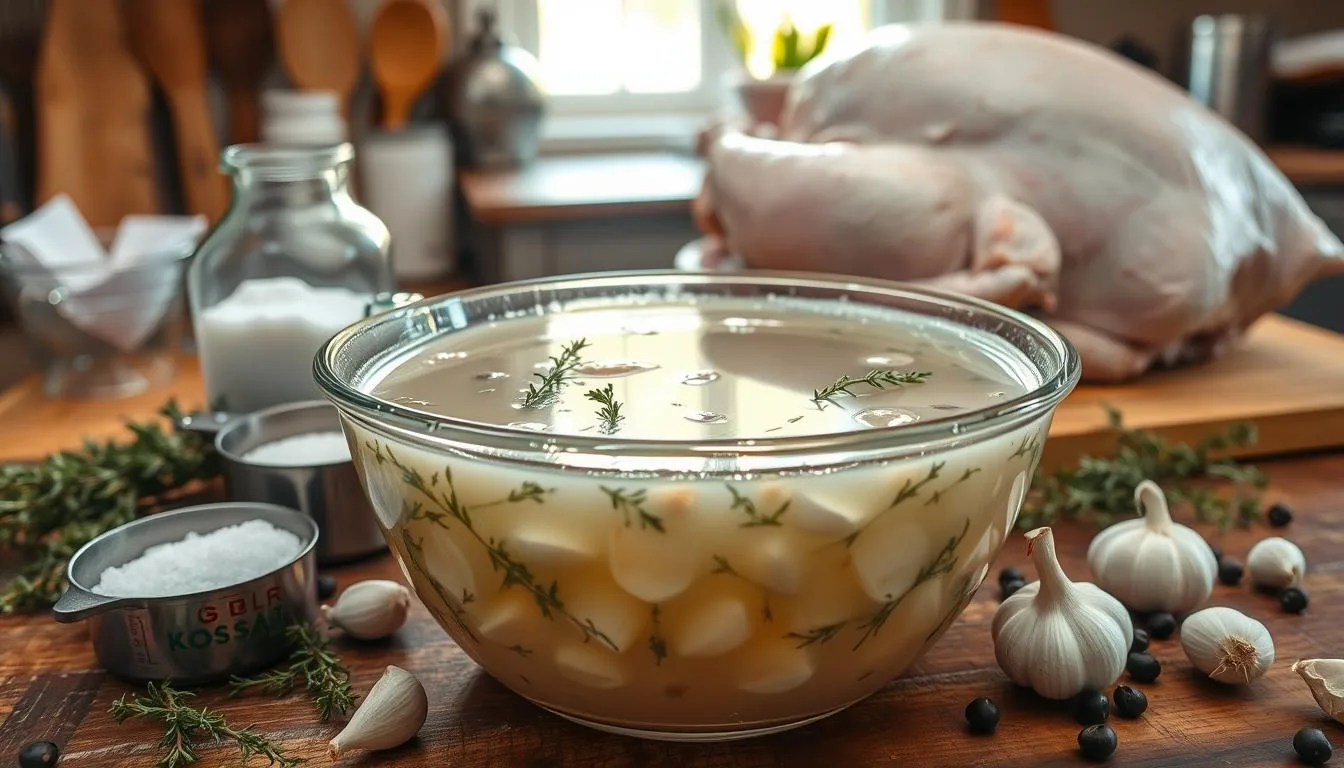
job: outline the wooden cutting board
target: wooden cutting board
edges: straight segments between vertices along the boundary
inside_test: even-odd
[[[1042,460],[1047,469],[1074,462],[1083,454],[1101,455],[1113,450],[1113,436],[1107,428],[1104,404],[1119,408],[1129,426],[1155,429],[1179,441],[1193,441],[1240,421],[1252,421],[1259,427],[1260,441],[1240,455],[1259,456],[1344,446],[1344,336],[1278,316],[1268,316],[1255,325],[1243,346],[1226,358],[1200,367],[1154,374],[1133,385],[1110,387],[1081,386],[1059,407]],[[200,371],[193,357],[184,357],[174,384],[122,401],[73,401],[45,399],[39,381],[33,377],[0,394],[0,419],[6,439],[0,442],[0,461],[35,458],[56,449],[73,447],[71,435],[86,434],[99,439],[124,436],[123,419],[146,420],[171,396],[185,408],[200,407],[204,400]]]

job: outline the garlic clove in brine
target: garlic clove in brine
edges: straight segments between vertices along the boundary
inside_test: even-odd
[[[415,737],[427,719],[428,707],[427,695],[421,683],[412,673],[395,666],[388,666],[383,675],[371,688],[364,701],[341,732],[329,744],[329,754],[332,760],[352,749],[383,750],[395,748]]]
[[[1145,480],[1135,488],[1135,503],[1143,512],[1143,517],[1114,524],[1097,534],[1089,545],[1087,559],[1098,585],[1132,610],[1184,613],[1199,607],[1211,594],[1218,571],[1218,563],[1206,541],[1193,529],[1173,521],[1163,492],[1155,483]]]
[[[1025,586],[998,606],[992,625],[996,661],[1014,683],[1031,688],[1045,698],[1063,700],[1087,689],[1103,689],[1113,684],[1123,671],[1134,632],[1128,612],[1119,601],[1092,583],[1070,581],[1057,560],[1051,528],[1046,527],[1027,532],[1028,552],[1041,579]]]
[[[1268,670],[1275,658],[1275,648],[1270,634],[1264,624],[1232,608],[1219,606],[1205,609],[1189,615],[1181,625],[1180,640],[1183,650],[1193,666],[1216,681],[1231,684],[1247,684],[1258,678]]]
[[[1316,702],[1325,713],[1339,722],[1344,723],[1344,659],[1308,659],[1295,662],[1290,668],[1303,679]]]
[[[321,613],[325,620],[355,638],[369,640],[384,638],[392,634],[403,625],[407,617],[411,598],[409,590],[400,583],[389,580],[367,580],[353,584],[341,593],[334,605],[322,606]]]
[[[1247,568],[1255,586],[1277,589],[1295,585],[1300,582],[1305,573],[1306,565],[1305,555],[1295,544],[1281,537],[1268,537],[1256,543],[1251,549],[1247,558]]]

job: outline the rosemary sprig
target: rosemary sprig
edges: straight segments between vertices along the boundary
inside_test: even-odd
[[[184,703],[193,693],[175,690],[167,683],[159,685],[150,682],[143,696],[122,695],[111,705],[110,714],[118,724],[132,718],[147,718],[161,721],[166,729],[159,742],[162,752],[155,768],[179,768],[198,762],[197,740],[202,738],[218,744],[224,741],[233,741],[239,749],[241,762],[246,764],[254,755],[266,758],[269,765],[290,768],[300,765],[304,761],[286,755],[284,749],[252,730],[251,726],[236,728],[230,725],[223,715],[203,707],[198,710]]]
[[[534,408],[547,405],[554,401],[560,390],[580,363],[580,353],[590,345],[585,337],[566,345],[558,356],[549,357],[551,365],[546,371],[532,374],[540,381],[530,384],[523,397],[522,404],[523,408]]]
[[[625,418],[622,412],[623,404],[615,399],[613,384],[608,383],[605,387],[598,389],[592,389],[585,393],[585,398],[601,405],[597,412],[597,416],[603,423],[603,430],[608,433],[616,431],[619,427],[620,422]]]
[[[279,697],[287,696],[302,682],[323,723],[336,714],[344,714],[352,707],[355,697],[349,682],[349,670],[329,648],[329,642],[313,625],[297,624],[286,628],[286,637],[294,646],[287,667],[271,670],[249,678],[235,677],[230,681],[230,694],[236,696],[254,688],[264,694]]]
[[[1230,448],[1253,445],[1257,436],[1252,424],[1236,424],[1220,434],[1212,435],[1193,445],[1175,443],[1149,431],[1124,427],[1121,412],[1107,406],[1108,422],[1117,435],[1118,451],[1111,458],[1083,457],[1076,466],[1063,468],[1049,474],[1038,473],[1016,526],[1027,531],[1061,518],[1088,518],[1103,526],[1138,514],[1133,497],[1134,488],[1146,478],[1162,486],[1172,504],[1188,503],[1200,521],[1215,523],[1220,531],[1254,522],[1261,514],[1261,494],[1269,480],[1260,470],[1218,454]],[[1231,493],[1219,493],[1209,485],[1219,483],[1232,485]]]
[[[931,372],[901,372],[876,368],[859,378],[843,375],[830,385],[814,390],[812,401],[820,404],[824,402],[836,403],[834,398],[842,395],[855,396],[851,388],[861,383],[880,390],[890,386],[897,387],[909,384],[923,383],[931,374]]]
[[[0,588],[0,614],[50,607],[64,592],[66,563],[78,548],[106,531],[161,508],[168,496],[193,482],[212,479],[220,472],[210,440],[198,433],[165,429],[158,421],[127,424],[132,436],[129,441],[87,441],[82,449],[54,453],[38,464],[8,464],[0,466],[0,547],[16,549],[24,560],[18,573]],[[169,400],[159,414],[173,423],[182,415],[175,402]]]

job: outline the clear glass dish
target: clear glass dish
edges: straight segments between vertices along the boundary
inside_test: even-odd
[[[647,738],[702,741],[741,738],[801,726],[865,698],[905,671],[960,613],[981,583],[1015,520],[1056,406],[1076,384],[1081,370],[1075,350],[1045,324],[989,303],[887,282],[795,273],[694,274],[669,270],[560,277],[481,288],[426,300],[370,318],[335,335],[315,359],[315,379],[339,410],[363,481],[392,550],[420,598],[463,650],[502,684],[551,711],[594,728]],[[594,302],[630,310],[663,302],[697,306],[724,300],[768,303],[791,296],[848,311],[856,307],[950,324],[968,356],[984,349],[1011,350],[1031,379],[1021,395],[906,426],[751,439],[633,440],[614,435],[545,433],[443,416],[371,395],[380,376],[454,334],[520,318],[582,312]]]

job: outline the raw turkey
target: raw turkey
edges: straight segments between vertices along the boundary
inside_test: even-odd
[[[897,25],[874,30],[859,50],[819,59],[799,74],[773,137],[754,127],[719,125],[701,139],[709,173],[693,211],[706,238],[695,244],[703,269],[733,258],[752,268],[822,271],[909,281],[958,291],[1031,312],[1047,320],[1078,347],[1087,381],[1124,381],[1155,367],[1206,360],[1225,352],[1257,318],[1289,302],[1311,279],[1344,271],[1344,248],[1261,151],[1230,124],[1166,81],[1103,49],[1060,35],[1003,24],[966,22],[934,25]]]

